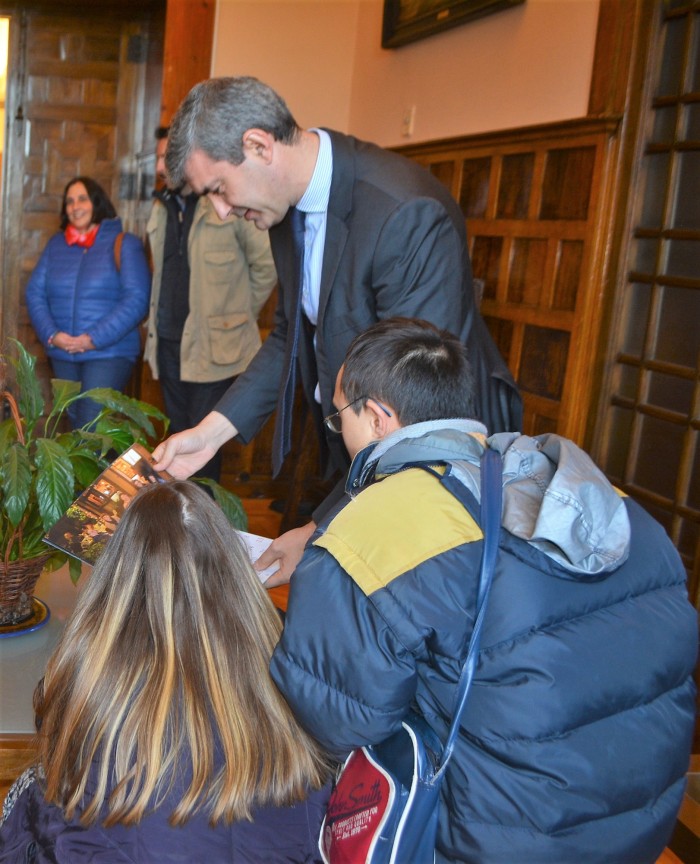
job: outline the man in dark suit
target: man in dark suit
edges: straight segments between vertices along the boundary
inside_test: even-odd
[[[207,417],[193,429],[172,436],[155,450],[156,466],[180,477],[191,475],[230,437],[247,444],[277,408],[273,466],[277,471],[289,446],[289,392],[297,371],[319,430],[322,453],[329,449],[330,465],[341,470],[348,466],[347,455],[332,434],[326,439],[322,419],[334,411],[332,400],[336,377],[351,339],[381,319],[398,316],[423,318],[459,336],[465,342],[477,382],[478,418],[493,432],[520,429],[522,407],[515,383],[492,340],[475,305],[463,213],[444,186],[416,163],[354,138],[324,129],[300,129],[283,100],[271,88],[252,77],[212,79],[195,86],[181,105],[171,125],[166,164],[171,184],[178,185],[186,180],[197,193],[209,195],[222,219],[234,212],[268,231],[281,289],[274,328],[253,361]],[[261,567],[280,560],[282,580],[291,574],[314,527],[312,523],[277,539],[259,562]],[[294,242],[293,223],[303,214],[302,241]]]

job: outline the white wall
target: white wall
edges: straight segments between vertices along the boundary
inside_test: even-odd
[[[479,19],[397,49],[387,50],[380,48],[383,0],[219,0],[212,66],[212,75],[253,74],[272,85],[286,100],[300,125],[327,125],[386,146],[581,117],[587,112],[599,0],[527,0],[523,5]],[[402,137],[402,117],[407,107],[415,105],[414,132],[410,138]]]
[[[287,102],[298,123],[303,126],[322,125],[348,132],[359,5],[358,0],[218,0],[212,62],[212,75],[253,75],[271,85]]]

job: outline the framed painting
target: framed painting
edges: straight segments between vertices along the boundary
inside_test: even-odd
[[[384,0],[382,36],[382,48],[394,48],[418,40],[474,19],[519,5],[526,0]]]

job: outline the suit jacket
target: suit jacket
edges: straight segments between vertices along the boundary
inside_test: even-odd
[[[423,318],[463,338],[474,368],[478,416],[492,432],[521,429],[522,403],[514,381],[487,330],[475,304],[463,214],[446,188],[423,168],[401,156],[328,129],[332,142],[333,168],[321,280],[315,358],[307,341],[301,340],[300,361],[302,384],[311,404],[317,379],[320,386],[321,404],[317,417],[331,413],[336,376],[352,339],[379,320],[398,315]],[[276,408],[287,351],[288,322],[293,319],[298,290],[290,220],[288,216],[268,232],[281,289],[273,330],[244,374],[239,377],[216,407],[236,426],[241,442],[249,442]],[[336,448],[333,463],[343,469],[343,457]]]

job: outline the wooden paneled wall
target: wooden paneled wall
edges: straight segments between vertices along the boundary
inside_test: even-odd
[[[615,119],[585,119],[400,148],[399,152],[422,163],[447,186],[460,205],[466,220],[474,276],[484,282],[482,313],[496,342],[520,386],[524,399],[524,429],[529,435],[555,431],[585,446],[595,402],[593,385],[604,304],[603,290],[610,214],[608,197],[618,124]]]

